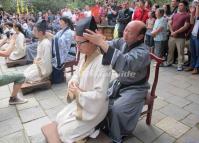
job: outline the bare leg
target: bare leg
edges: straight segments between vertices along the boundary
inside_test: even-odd
[[[17,96],[17,95],[20,90],[22,84],[14,84],[13,86],[13,90],[11,96],[12,97]]]

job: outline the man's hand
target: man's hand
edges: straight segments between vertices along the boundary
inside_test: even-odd
[[[174,37],[178,36],[177,35],[177,32],[171,32],[171,36]]]
[[[98,46],[106,53],[108,49],[109,46],[105,39],[105,36],[100,33],[97,31],[96,32],[96,33],[90,30],[86,29],[86,31],[89,33],[84,33],[83,36],[84,37],[92,43]]]

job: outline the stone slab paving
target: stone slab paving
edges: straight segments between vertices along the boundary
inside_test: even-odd
[[[30,142],[27,136],[24,132],[25,131],[21,131],[14,133],[7,136],[4,136],[4,137],[0,139],[0,143],[30,143]]]
[[[177,72],[175,67],[171,67],[169,68],[160,68],[159,82],[157,87],[156,94],[158,98],[155,99],[154,109],[152,119],[152,126],[147,126],[145,122],[145,116],[140,119],[136,128],[132,135],[125,139],[124,143],[175,143],[173,142],[182,143],[199,143],[199,79],[198,75],[193,76],[189,73],[183,72]],[[7,85],[0,87],[0,143],[46,143],[45,139],[41,131],[42,126],[50,122],[55,120],[57,113],[65,107],[67,103],[66,102],[65,97],[67,90],[67,84],[65,83],[53,85],[50,90],[37,91],[29,94],[24,97],[29,99],[28,103],[15,106],[9,106],[8,102],[12,88],[12,84]],[[4,59],[0,57],[0,73],[16,71],[21,72],[29,66],[23,66],[15,68],[7,68],[4,64]],[[70,74],[67,74],[67,82],[70,78]]]
[[[189,127],[183,124],[172,118],[168,117],[165,118],[155,125],[158,127],[163,130],[170,135],[176,138],[178,138],[185,133],[190,129]]]

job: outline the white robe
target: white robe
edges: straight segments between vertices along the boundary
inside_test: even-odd
[[[78,68],[69,83],[72,81],[79,83],[79,87],[85,91],[81,93],[59,113],[56,120],[58,124],[58,131],[61,140],[65,143],[71,143],[82,139],[90,135],[94,132],[95,127],[104,119],[107,113],[108,109],[108,103],[107,90],[108,86],[111,76],[111,70],[110,66],[104,66],[101,64],[102,60],[102,55],[97,55],[93,56],[95,57],[80,75],[81,71],[84,62],[84,58],[81,59]],[[78,108],[80,109],[78,112]]]
[[[14,48],[12,47],[10,48],[13,48],[13,50],[10,55],[9,58],[9,59],[13,60],[17,60],[22,58],[25,57],[26,53],[25,37],[21,32],[20,32],[17,36],[16,41],[14,47]]]
[[[37,55],[35,60],[39,61],[36,65],[35,63],[29,66],[24,72],[24,74],[26,78],[26,82],[33,82],[40,81],[49,77],[52,71],[52,65],[51,61],[52,57],[51,52],[51,43],[48,39],[44,39],[40,42],[38,42],[37,53]]]

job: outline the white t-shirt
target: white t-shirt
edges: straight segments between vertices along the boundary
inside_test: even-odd
[[[199,28],[199,20],[196,20],[194,26],[193,31],[192,29],[192,34],[193,36],[197,36]]]

